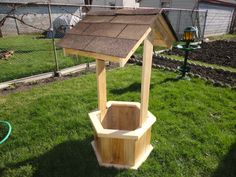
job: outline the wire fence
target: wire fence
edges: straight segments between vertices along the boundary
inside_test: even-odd
[[[197,27],[198,31],[197,32],[197,40],[201,41],[204,38],[205,26],[207,15],[207,11],[200,11],[196,10],[190,11],[192,10],[171,9],[165,9],[164,13],[165,13],[169,20],[171,25],[175,32],[178,39],[179,41],[182,38],[185,28],[191,26]]]
[[[93,61],[89,58],[74,56],[64,56],[62,49],[56,47],[56,43],[63,37],[66,31],[73,27],[77,22],[81,20],[83,16],[82,7],[78,6],[65,5],[35,4],[0,4],[0,69],[0,82],[11,80],[42,73],[54,71],[56,73],[58,70],[83,63],[87,63]]]
[[[0,73],[0,82],[2,82],[20,78],[37,74],[54,71],[55,73],[61,69],[93,61],[91,58],[75,56],[64,56],[62,49],[56,47],[55,45],[65,34],[71,28],[84,17],[87,11],[91,8],[97,10],[112,9],[116,7],[97,7],[74,5],[36,4],[0,4]],[[204,36],[204,26],[206,14],[204,13],[179,10],[164,10],[174,30],[179,38],[181,38],[184,28],[188,26],[197,26],[199,29],[199,40]]]

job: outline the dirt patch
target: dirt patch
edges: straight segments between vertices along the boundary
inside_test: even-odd
[[[0,51],[0,59],[7,60],[13,56],[14,52],[15,51],[10,50],[12,51]]]
[[[192,51],[189,55],[189,59],[191,60],[195,60],[205,62],[207,63],[220,65],[225,66],[229,66],[235,68],[236,68],[236,41],[232,41],[220,40],[218,41],[216,41],[205,43],[202,44],[201,49],[196,49],[198,50]],[[165,54],[172,55],[184,56],[184,52],[178,49],[174,48],[170,51],[165,52]]]

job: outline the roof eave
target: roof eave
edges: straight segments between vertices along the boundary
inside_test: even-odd
[[[212,4],[223,5],[233,7],[231,6],[236,7],[236,2],[234,3],[232,3],[220,0],[199,0],[199,2],[204,2]]]

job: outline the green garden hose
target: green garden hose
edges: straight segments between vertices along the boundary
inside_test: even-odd
[[[4,126],[5,127],[7,131],[6,135],[3,135],[5,136],[1,138],[0,141],[0,145],[6,141],[10,135],[12,130],[12,128],[9,122],[5,121],[0,121],[0,125]]]

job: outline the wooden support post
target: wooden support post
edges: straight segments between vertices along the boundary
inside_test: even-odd
[[[150,42],[148,38],[147,37],[144,41],[144,49],[143,56],[142,71],[141,90],[141,102],[140,119],[139,126],[142,127],[143,123],[146,121],[148,112],[149,94],[150,85],[150,81],[152,65],[153,50],[153,46],[151,42]]]
[[[96,59],[96,69],[97,81],[98,97],[98,108],[101,112],[101,116],[100,121],[102,122],[104,118],[106,109],[107,98],[106,87],[106,68],[105,61],[103,60]]]

